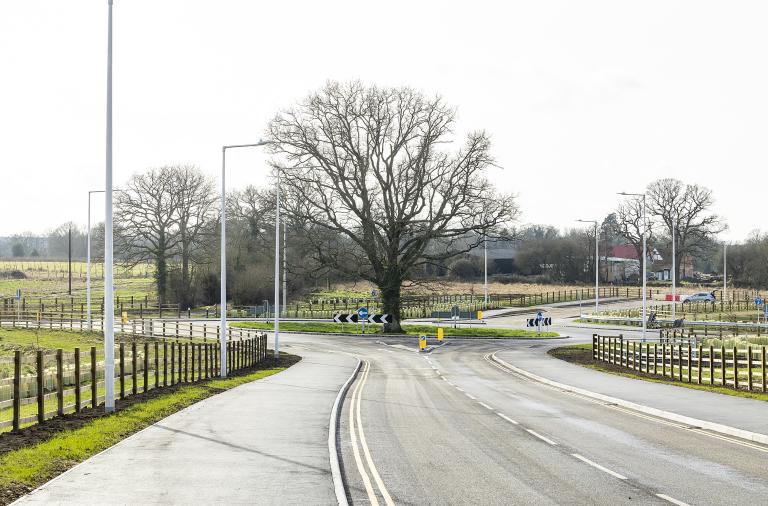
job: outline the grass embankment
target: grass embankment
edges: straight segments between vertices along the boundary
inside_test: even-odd
[[[217,379],[155,390],[117,402],[116,414],[104,415],[101,407],[96,410],[86,409],[82,413],[55,418],[43,424],[0,436],[0,504],[6,504],[37,487],[78,463],[111,446],[132,434],[176,412],[201,400],[234,387],[272,375],[283,370],[298,361],[298,357],[283,354],[279,363],[271,360],[264,363],[261,369],[248,371],[225,379]]]
[[[728,395],[755,399],[764,401],[768,401],[768,393],[727,388],[721,386],[704,384],[682,382],[659,376],[638,371],[630,371],[622,367],[595,360],[592,357],[591,344],[580,344],[554,348],[548,351],[550,355],[563,360],[596,370],[625,377],[659,383],[668,384],[681,387],[707,391]],[[732,378],[732,374],[726,376]],[[683,379],[687,381],[685,374]]]
[[[538,332],[519,329],[476,327],[463,327],[455,329],[446,325],[443,332],[446,337],[518,338],[560,337],[557,332]],[[280,322],[280,330],[287,332],[304,332],[354,334],[361,334],[361,324],[340,324],[328,322]],[[402,327],[405,334],[415,336],[425,335],[430,336],[436,336],[437,326],[429,325],[403,324]],[[274,326],[272,322],[238,322],[231,325],[237,327],[261,330],[273,330]],[[365,333],[370,335],[377,334],[382,334],[382,325],[367,324]]]

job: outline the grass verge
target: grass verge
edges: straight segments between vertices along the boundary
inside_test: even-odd
[[[559,337],[557,332],[538,332],[519,329],[476,327],[465,327],[456,329],[446,326],[443,334],[448,337],[511,338],[536,338]],[[359,334],[361,325],[355,324],[340,324],[328,322],[280,322],[280,331],[292,332],[342,333]],[[419,336],[420,335],[435,336],[437,326],[429,325],[403,324],[402,328],[407,335]],[[261,330],[270,330],[274,328],[272,322],[238,322],[231,325],[235,327],[247,328]],[[366,325],[366,334],[382,334],[382,325]]]
[[[560,359],[599,371],[625,377],[658,383],[662,383],[687,388],[712,392],[721,394],[754,399],[768,401],[768,393],[735,389],[714,385],[682,382],[638,371],[630,371],[624,368],[592,359],[591,344],[581,344],[554,348],[549,350],[548,354]]]
[[[183,384],[129,397],[122,401],[117,401],[117,411],[111,415],[105,415],[102,407],[96,410],[86,409],[81,413],[55,418],[45,423],[0,436],[0,504],[7,504],[25,494],[75,465],[146,427],[172,414],[201,400],[237,386],[269,376],[281,371],[298,361],[299,357],[283,354],[279,361],[267,360],[259,369],[242,372],[225,379],[217,379],[191,384]]]

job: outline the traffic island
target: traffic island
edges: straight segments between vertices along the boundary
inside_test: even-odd
[[[301,360],[298,356],[281,353],[280,359],[266,358],[256,367],[236,373],[225,379],[215,379],[172,386],[147,392],[116,401],[117,410],[114,414],[106,415],[102,407],[84,410],[79,413],[61,416],[17,431],[0,435],[0,504],[8,504],[70,468],[150,425],[199,401],[243,384],[261,379],[282,371]]]

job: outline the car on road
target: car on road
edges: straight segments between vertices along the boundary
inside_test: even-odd
[[[714,302],[716,299],[713,293],[707,292],[701,292],[685,296],[682,300],[682,303],[699,302]]]

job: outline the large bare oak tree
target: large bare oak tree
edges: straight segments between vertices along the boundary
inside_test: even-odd
[[[393,315],[395,322],[384,327],[386,332],[400,332],[401,288],[420,265],[442,261],[482,244],[483,239],[515,219],[517,210],[513,196],[496,192],[486,177],[486,171],[493,163],[488,136],[482,131],[469,133],[460,149],[450,152],[446,148],[452,136],[456,113],[438,97],[430,98],[411,88],[383,88],[367,86],[359,82],[343,83],[330,82],[291,109],[279,113],[269,124],[268,135],[277,168],[282,171],[286,210],[299,222],[306,224],[307,232],[315,240],[315,259],[348,274],[371,282],[379,287],[385,312]]]

